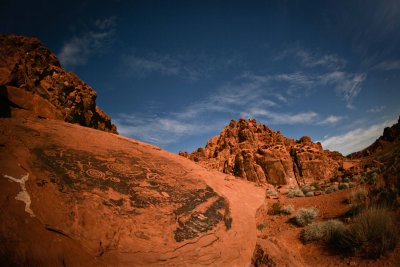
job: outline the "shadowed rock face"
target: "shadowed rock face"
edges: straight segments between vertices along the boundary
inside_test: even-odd
[[[381,174],[384,183],[387,188],[393,187],[400,191],[400,116],[398,122],[391,126],[385,128],[382,135],[376,141],[366,148],[358,152],[353,153],[347,156],[349,159],[360,161],[360,165],[365,169],[373,170]]]
[[[63,70],[56,56],[46,48],[35,38],[12,35],[0,35],[0,117],[23,116],[28,116],[35,115],[41,117],[62,120],[105,131],[117,133],[115,125],[111,124],[110,118],[97,106],[95,101],[97,96],[95,91],[89,86],[79,79],[79,77],[73,73]]]
[[[301,185],[311,183],[317,180],[330,178],[336,174],[342,165],[344,157],[340,153],[323,150],[321,144],[312,142],[310,138],[306,136],[297,141],[293,139],[287,138],[279,132],[275,132],[263,124],[259,124],[254,120],[249,120],[241,119],[237,122],[232,120],[229,125],[224,128],[220,135],[209,140],[205,148],[199,148],[191,154],[182,151],[180,155],[200,163],[200,164],[219,171],[241,177],[250,181],[262,183]]]

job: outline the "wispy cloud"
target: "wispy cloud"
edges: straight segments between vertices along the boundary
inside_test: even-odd
[[[257,76],[246,74],[223,86],[207,97],[188,104],[177,110],[167,113],[152,111],[152,115],[139,113],[131,114],[118,114],[114,119],[121,134],[125,135],[158,145],[162,146],[177,142],[183,138],[190,136],[195,136],[221,129],[226,123],[227,118],[237,118],[241,117],[252,118],[256,118],[271,125],[287,125],[304,124],[308,125],[313,124],[322,125],[335,124],[343,118],[339,116],[331,115],[325,117],[311,110],[293,112],[281,111],[288,105],[287,99],[268,87],[269,82],[274,79],[279,80],[298,80],[295,75],[282,75],[275,77]]]
[[[301,66],[309,68],[321,67],[329,69],[341,69],[345,67],[347,63],[346,60],[338,56],[337,54],[323,53],[315,51],[310,51],[298,46],[294,46],[296,47],[291,47],[286,49],[274,58],[277,60],[286,59],[290,57],[296,59]]]
[[[321,141],[322,145],[326,149],[338,151],[345,155],[349,154],[353,152],[358,151],[365,148],[371,144],[382,134],[384,127],[390,126],[396,122],[396,120],[389,120],[379,124],[369,125],[371,126],[357,128],[343,134],[329,137]]]
[[[386,71],[399,70],[400,70],[400,60],[393,60],[391,61],[384,61],[377,64],[374,68],[374,69]]]
[[[317,123],[320,125],[326,125],[335,124],[343,120],[345,118],[342,116],[329,115],[329,116]]]
[[[367,76],[365,73],[348,73],[341,71],[335,71],[333,72],[326,73],[320,76],[320,83],[327,85],[331,85],[335,87],[336,91],[343,95],[343,98],[346,100],[348,108],[353,108],[353,103],[352,105],[353,100],[360,92],[362,88],[362,85]]]
[[[131,137],[160,146],[167,145],[176,142],[186,136],[196,136],[216,129],[216,121],[210,122],[189,121],[170,114],[162,116],[151,116],[147,114],[135,113],[137,114],[119,114],[114,121],[117,124],[118,130],[122,135]]]
[[[146,57],[141,57],[134,55],[129,55],[124,57],[123,58],[123,63],[128,67],[130,71],[134,72],[137,76],[143,77],[147,76],[153,73],[159,73],[166,76],[177,75],[181,70],[181,65],[179,61],[175,60],[168,56],[155,56],[144,58]]]
[[[74,36],[70,39],[65,42],[62,47],[58,55],[62,65],[67,68],[85,64],[91,55],[98,52],[111,42],[113,36],[115,31],[116,23],[116,17],[110,17],[110,18],[94,20],[90,28]]]
[[[377,113],[382,112],[385,108],[385,106],[375,106],[367,110],[367,112],[372,113]]]
[[[368,76],[364,73],[350,73],[342,71],[333,71],[320,74],[310,73],[304,73],[300,72],[269,75],[256,75],[249,73],[245,74],[243,77],[255,84],[266,86],[276,86],[275,82],[282,82],[286,84],[284,85],[287,89],[285,93],[289,96],[298,93],[303,96],[309,90],[323,86],[327,87],[331,87],[337,91],[343,98],[346,102],[346,106],[349,108],[353,108],[353,100],[361,92],[363,83]]]
[[[127,75],[132,75],[137,78],[145,78],[151,75],[172,76],[177,76],[180,78],[188,80],[195,81],[201,78],[209,78],[217,73],[228,69],[237,67],[243,64],[239,55],[233,52],[227,52],[218,56],[210,56],[203,53],[189,52],[171,55],[172,54],[163,54],[152,52],[142,52],[141,54],[135,53],[126,54],[121,57],[121,60],[124,67],[124,73]]]

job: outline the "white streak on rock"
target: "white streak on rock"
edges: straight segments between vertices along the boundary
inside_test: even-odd
[[[19,179],[13,177],[8,175],[4,175],[4,177],[12,181],[20,184],[21,190],[14,199],[19,200],[25,203],[25,211],[30,214],[31,217],[35,217],[34,213],[33,212],[30,207],[31,203],[31,199],[30,196],[27,191],[26,188],[25,184],[29,177],[29,173],[28,173],[24,176],[23,176]]]

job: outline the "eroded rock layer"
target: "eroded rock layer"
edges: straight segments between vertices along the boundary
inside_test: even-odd
[[[35,115],[44,118],[59,119],[68,122],[81,124],[80,125],[111,132],[116,133],[117,129],[111,122],[110,118],[96,105],[96,92],[89,86],[82,81],[76,74],[63,70],[56,56],[35,38],[12,35],[0,35],[0,117],[23,116]]]
[[[292,139],[285,137],[282,133],[273,131],[265,125],[257,123],[256,120],[246,120],[242,118],[238,121],[232,120],[229,125],[224,128],[221,134],[209,140],[205,148],[200,148],[190,154],[186,152],[181,152],[180,154],[205,166],[229,174],[244,178],[250,181],[262,183],[300,185],[312,183],[316,180],[321,180],[330,178],[336,175],[342,167],[344,158],[340,153],[328,151],[323,149],[320,143],[313,143],[309,137],[305,136],[297,140]]]

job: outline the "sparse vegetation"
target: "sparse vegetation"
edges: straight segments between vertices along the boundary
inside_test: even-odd
[[[334,184],[330,186],[325,189],[325,193],[329,194],[330,193],[337,191],[338,191],[339,188],[337,187],[339,186]]]
[[[276,197],[278,196],[278,192],[273,189],[267,189],[266,192],[266,196],[269,197]]]
[[[306,226],[304,230],[301,232],[301,236],[300,236],[303,242],[306,243],[314,241],[322,241],[328,243],[329,243],[333,242],[334,238],[334,237],[338,235],[338,233],[342,233],[346,229],[344,224],[340,221],[336,220],[328,220],[328,221],[317,223],[311,223],[310,225]]]
[[[343,183],[341,183],[338,187],[339,190],[349,189],[350,187],[349,183],[345,182]]]
[[[398,196],[398,192],[397,188],[393,187],[381,187],[375,189],[371,191],[371,196],[373,199],[373,201],[376,205],[383,206],[391,208],[395,208],[399,205],[397,200]]]
[[[305,208],[302,208],[297,211],[296,215],[293,220],[294,220],[295,223],[300,226],[305,226],[309,224],[315,219],[318,214],[318,210],[314,207],[309,207]]]
[[[265,225],[263,224],[258,224],[257,226],[257,230],[262,231],[265,227]]]
[[[304,194],[302,190],[298,188],[291,188],[289,189],[285,192],[285,193],[288,198],[300,197],[304,197]]]
[[[292,214],[294,210],[294,206],[291,204],[290,204],[283,206],[281,209],[281,213],[287,215],[288,215]]]
[[[274,202],[268,212],[268,214],[273,215],[277,215],[281,213],[281,206],[280,202],[275,202],[275,204]]]
[[[346,231],[343,231],[335,235],[335,242],[332,242],[333,245],[343,251],[350,251],[369,258],[377,258],[394,249],[397,243],[397,233],[395,228],[389,211],[385,208],[375,206],[366,209],[356,216],[355,216],[353,221]]]
[[[366,188],[362,187],[361,187],[356,190],[353,191],[347,196],[346,201],[348,204],[357,205],[364,203],[367,200],[368,196],[368,191]]]

